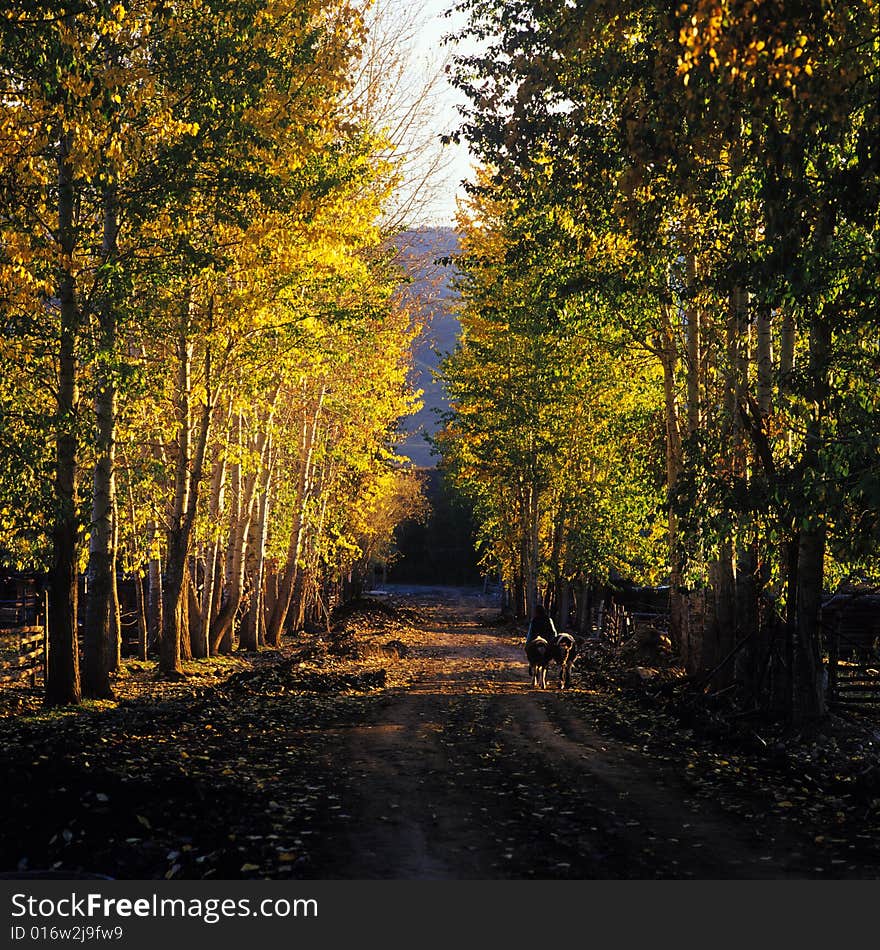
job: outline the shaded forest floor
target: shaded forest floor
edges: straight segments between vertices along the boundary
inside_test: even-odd
[[[880,723],[834,719],[808,737],[765,728],[723,734],[708,720],[682,715],[682,705],[646,692],[622,657],[595,650],[579,659],[569,691],[531,689],[522,652],[522,632],[498,622],[497,611],[476,592],[427,588],[393,600],[366,600],[340,614],[332,635],[297,636],[282,651],[201,662],[183,684],[157,684],[148,665],[132,663],[117,683],[118,700],[60,712],[39,710],[27,689],[0,695],[0,761],[5,805],[0,821],[0,870],[8,875],[52,871],[62,878],[95,873],[119,879],[416,879],[876,878],[880,869]]]

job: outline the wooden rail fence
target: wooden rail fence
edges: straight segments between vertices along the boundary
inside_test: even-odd
[[[44,674],[46,666],[46,640],[44,628],[40,626],[26,626],[13,628],[0,628],[0,681],[16,681],[29,679],[31,685],[36,686],[38,677]]]
[[[824,602],[822,615],[828,646],[828,702],[830,707],[842,711],[854,710],[876,713],[880,712],[880,594],[870,589],[840,593]]]
[[[830,637],[827,693],[829,706],[839,710],[880,711],[880,660],[875,651],[866,651],[862,642],[842,636],[838,631]]]
[[[48,660],[48,642],[46,634],[45,619],[48,615],[48,600],[44,597],[43,603],[43,625],[37,622],[38,601],[33,596],[9,602],[0,603],[0,678],[0,683],[29,680],[31,686],[36,686],[39,678],[44,678]]]

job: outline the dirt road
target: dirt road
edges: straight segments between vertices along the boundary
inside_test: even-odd
[[[753,878],[804,876],[808,870],[789,840],[779,840],[693,796],[677,768],[597,731],[591,724],[604,698],[577,688],[561,692],[554,679],[546,692],[531,688],[519,637],[493,625],[498,609],[447,591],[426,591],[416,594],[425,623],[410,638],[406,662],[415,668],[415,681],[408,689],[385,696],[374,722],[337,728],[328,738],[327,768],[347,817],[322,836],[324,847],[313,857],[316,876],[348,878]]]
[[[204,663],[182,684],[163,685],[135,666],[119,684],[120,702],[0,719],[0,774],[4,774],[4,809],[0,815],[0,873],[100,874],[119,879],[689,879],[877,876],[877,812],[872,770],[854,759],[849,775],[818,746],[809,748],[807,775],[796,761],[773,775],[774,759],[709,747],[679,723],[576,670],[570,690],[531,688],[522,649],[522,632],[498,624],[498,608],[472,592],[436,589],[395,593],[395,608],[352,617],[339,639],[295,637],[287,652],[219,662],[246,664],[233,677],[205,682]]]

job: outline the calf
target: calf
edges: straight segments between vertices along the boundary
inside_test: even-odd
[[[562,690],[570,685],[571,669],[577,653],[577,645],[574,637],[570,633],[562,632],[558,636],[551,648],[551,657],[560,667],[559,686]]]
[[[532,687],[546,688],[546,670],[552,658],[552,648],[550,643],[542,637],[535,637],[526,644],[525,650],[529,665],[529,673],[532,678]]]

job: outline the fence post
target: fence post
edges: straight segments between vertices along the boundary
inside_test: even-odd
[[[44,613],[43,626],[44,630],[43,653],[44,686],[48,681],[49,643],[49,595],[48,591],[44,591]]]
[[[832,626],[829,641],[829,649],[827,691],[826,703],[831,707],[835,704],[837,697],[837,688],[840,630],[842,614],[842,610],[836,621]]]

